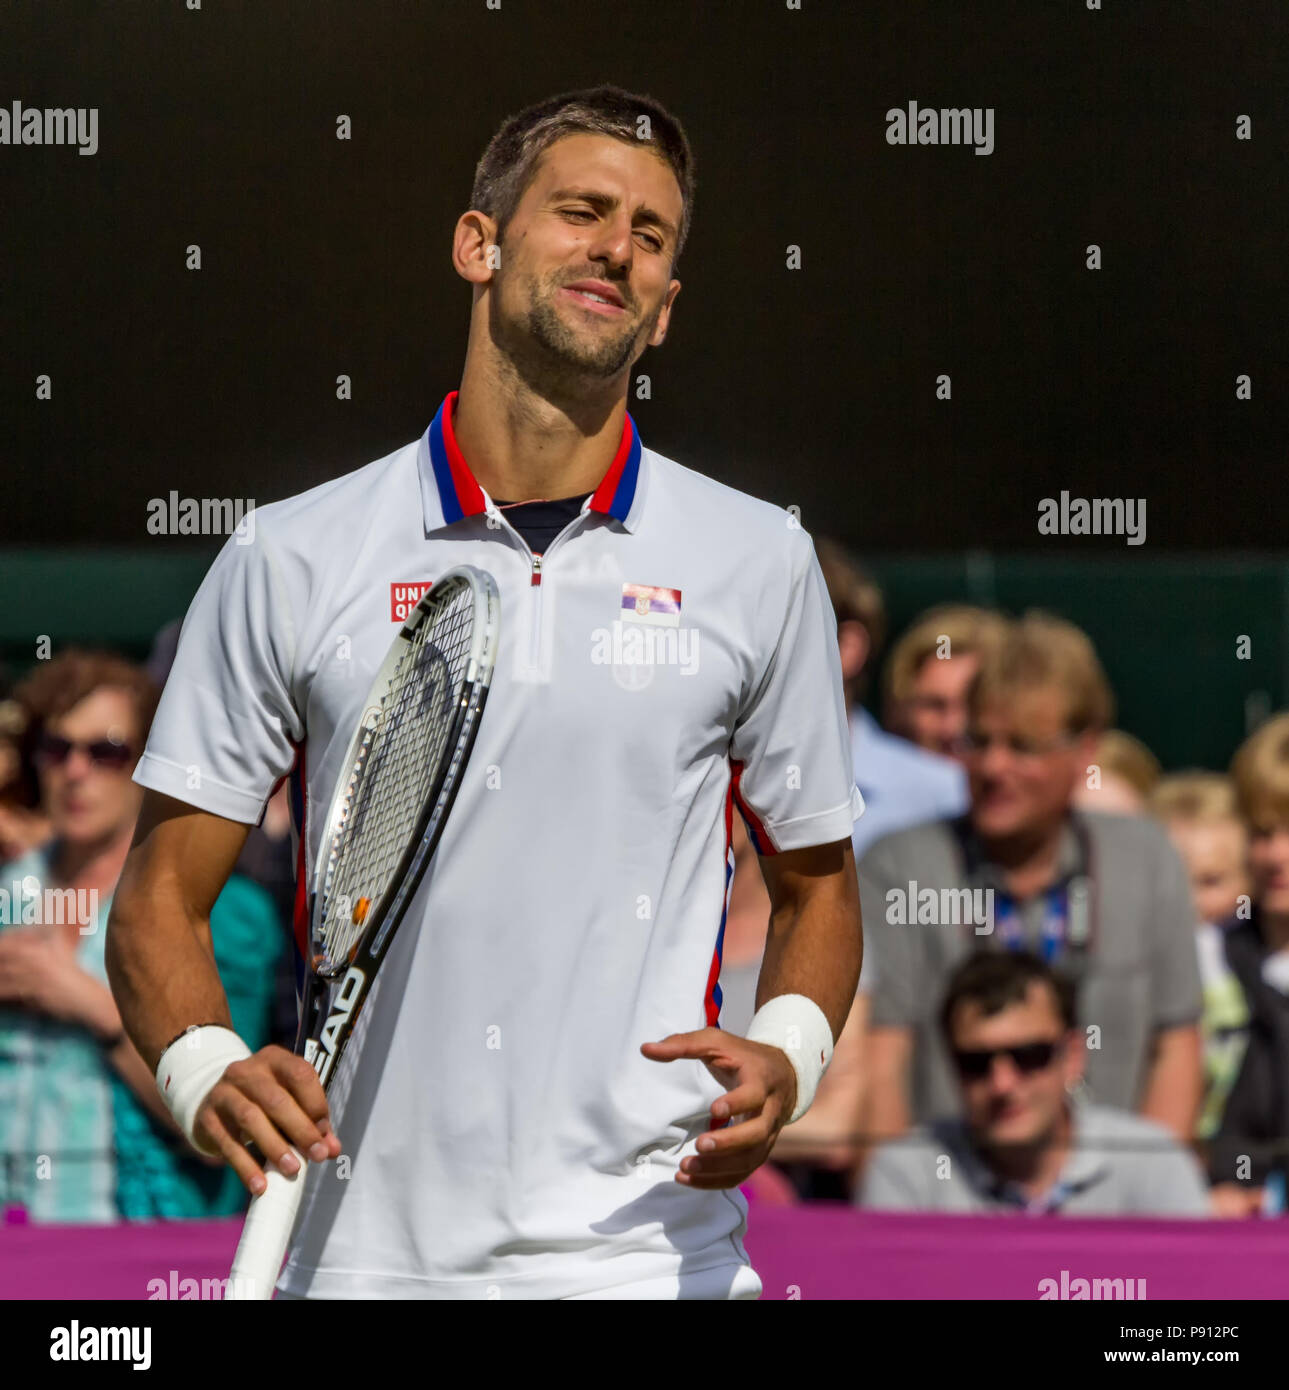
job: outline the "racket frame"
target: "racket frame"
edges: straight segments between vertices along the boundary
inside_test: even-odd
[[[351,1037],[383,956],[403,920],[439,842],[477,735],[494,669],[499,635],[499,597],[496,582],[488,572],[464,564],[445,571],[419,600],[395,638],[374,679],[347,751],[327,813],[310,895],[310,931],[295,1051],[311,1063],[326,1090]],[[468,585],[474,605],[471,645],[461,694],[457,697],[445,749],[450,751],[437,774],[384,895],[370,909],[362,931],[344,961],[326,962],[322,973],[315,966],[322,959],[313,955],[326,902],[326,884],[347,819],[347,803],[356,791],[355,766],[365,739],[373,737],[379,726],[383,702],[416,632],[443,599],[443,585]],[[266,1167],[267,1191],[252,1199],[227,1287],[226,1302],[271,1299],[303,1193],[308,1160],[292,1147],[301,1169],[290,1179],[274,1167]]]

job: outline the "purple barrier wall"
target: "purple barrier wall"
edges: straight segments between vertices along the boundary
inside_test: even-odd
[[[1044,1278],[1069,1295],[1077,1279],[1145,1280],[1146,1299],[1289,1299],[1289,1223],[1278,1221],[1222,1222],[1090,1221],[1049,1218],[978,1218],[866,1213],[831,1204],[773,1207],[753,1205],[746,1247],[763,1281],[766,1299],[1037,1299]],[[222,1221],[103,1227],[0,1225],[0,1299],[84,1299],[200,1296],[200,1281],[225,1278],[240,1229],[240,1221]]]
[[[1040,1298],[1040,1280],[1056,1280],[1055,1296],[1069,1296],[1075,1279],[1144,1279],[1147,1299],[1289,1299],[1289,1221],[1088,1220],[1053,1217],[981,1217],[869,1213],[823,1203],[792,1207],[752,1207],[746,1246],[764,1285],[763,1298],[960,1299],[1034,1300]]]

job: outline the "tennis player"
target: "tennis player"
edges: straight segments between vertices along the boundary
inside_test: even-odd
[[[806,1110],[848,1014],[859,974],[862,936],[850,830],[863,805],[852,780],[834,620],[811,540],[788,512],[717,483],[645,447],[625,405],[634,362],[665,340],[681,284],[674,275],[692,215],[694,167],[681,125],[656,101],[606,86],[550,99],[507,120],[487,147],[452,242],[452,265],[473,291],[464,373],[421,438],[350,474],[256,512],[253,533],[231,537],[195,596],[136,780],[147,789],[141,824],[112,908],[107,960],[124,1022],[194,1144],[230,1162],[253,1193],[265,1184],[247,1140],[289,1174],[299,1169],[289,1144],[313,1160],[280,1294],[305,1298],[757,1298],[763,1290],[743,1247],[747,1205],[737,1188],[766,1158],[780,1128]],[[251,1054],[234,1033],[210,949],[208,911],[275,786],[290,775],[300,847],[297,940],[302,946],[320,823],[370,682],[409,607],[436,576],[462,562],[492,572],[500,588],[501,636],[489,705],[439,848],[379,975],[329,1103],[311,1066],[277,1046]],[[772,920],[749,1037],[720,1030],[719,977],[735,808],[750,827],[772,902]]]

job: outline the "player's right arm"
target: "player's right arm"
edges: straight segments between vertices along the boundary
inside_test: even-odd
[[[133,844],[113,899],[106,940],[106,968],[126,1032],[150,1067],[155,1069],[164,1050],[189,1028],[212,1023],[231,1029],[231,1017],[214,958],[209,923],[211,911],[247,838],[250,827],[147,789]],[[193,1128],[199,1146],[223,1156],[253,1194],[265,1187],[264,1172],[244,1144],[249,1139],[288,1176],[299,1169],[290,1144],[319,1161],[338,1156],[341,1146],[329,1126],[327,1102],[318,1076],[305,1060],[272,1044],[243,1061],[230,1064],[202,1101]]]

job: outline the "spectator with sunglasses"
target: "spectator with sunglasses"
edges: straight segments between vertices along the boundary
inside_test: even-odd
[[[205,1163],[189,1151],[158,1095],[154,1076],[126,1036],[107,981],[104,960],[105,927],[111,899],[133,836],[142,794],[130,775],[143,747],[157,702],[158,690],[145,672],[112,653],[72,651],[40,664],[14,694],[27,716],[26,735],[43,805],[53,827],[53,839],[0,868],[0,1206],[19,1205],[36,1221],[107,1222],[126,1217],[215,1215],[239,1210],[243,1197],[233,1171]],[[261,982],[282,941],[270,900],[254,884],[231,880],[211,921],[216,963],[231,973],[230,1004],[254,1035],[264,1033],[269,1000]]]
[[[1097,741],[1112,719],[1113,697],[1091,642],[1077,627],[1046,614],[1032,613],[1010,624],[999,645],[984,652],[969,692],[966,763],[970,802],[967,815],[898,832],[875,843],[858,865],[871,1000],[865,1133],[881,1139],[955,1111],[959,1092],[934,1019],[935,1003],[958,962],[977,949],[1030,949],[1075,978],[1081,1015],[1097,1030],[1087,1061],[1087,1084],[1093,1101],[1155,1119],[1185,1143],[1193,1134],[1201,1093],[1200,982],[1195,943],[1195,913],[1184,865],[1160,828],[1145,818],[1080,810],[1073,803],[1075,789],[1093,779]]]
[[[937,1019],[952,1059],[962,1100],[962,1118],[940,1119],[902,1140],[878,1147],[867,1167],[857,1203],[871,1209],[1014,1213],[1020,1215],[1207,1217],[1211,1207],[1199,1163],[1162,1127],[1135,1115],[1080,1100],[1085,1054],[1083,1035],[1076,1026],[1073,984],[1032,953],[983,951],[969,958],[953,973]]]

